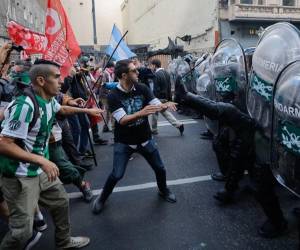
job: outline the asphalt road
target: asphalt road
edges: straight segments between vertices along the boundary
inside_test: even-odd
[[[151,169],[140,155],[134,154],[133,158],[129,163],[125,177],[119,182],[116,190],[109,199],[103,212],[96,216],[91,213],[91,204],[86,204],[79,196],[78,190],[71,186],[65,186],[70,196],[70,208],[72,231],[72,236],[82,235],[91,237],[91,244],[84,249],[97,250],[101,249],[110,250],[163,250],[167,249],[174,250],[186,249],[191,250],[205,249],[210,250],[235,249],[248,250],[268,249],[272,250],[297,249],[298,239],[296,220],[291,213],[292,208],[299,204],[298,200],[282,188],[278,186],[278,192],[282,206],[289,223],[289,233],[277,239],[269,240],[260,238],[257,233],[257,228],[264,222],[265,218],[261,210],[250,193],[246,192],[244,188],[248,182],[247,177],[243,181],[235,204],[228,206],[221,206],[211,197],[223,184],[210,180],[209,175],[217,169],[216,159],[211,146],[211,142],[200,139],[200,134],[205,128],[202,120],[191,120],[191,117],[176,116],[186,122],[184,136],[180,136],[177,130],[161,119],[159,133],[155,138],[158,144],[162,158],[167,168],[167,177],[170,187],[177,197],[178,202],[174,204],[164,202],[157,194],[154,175]],[[88,172],[85,178],[91,182],[95,193],[99,193],[112,167],[112,145],[95,147],[99,166]],[[47,250],[54,249],[53,225],[49,216],[47,216],[49,227],[42,237],[35,249]],[[107,132],[104,137],[111,140],[113,135]],[[2,223],[0,234],[5,233],[5,227]]]

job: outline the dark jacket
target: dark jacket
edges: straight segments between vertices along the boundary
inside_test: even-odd
[[[138,69],[139,73],[139,80],[140,82],[145,84],[149,87],[150,87],[149,80],[154,78],[154,74],[152,73],[151,69],[145,67],[141,67]]]
[[[78,74],[74,75],[76,76],[71,77],[69,76],[64,79],[64,83],[63,83],[61,91],[63,93],[67,93],[65,92],[69,91],[71,96],[75,99],[78,98],[82,98],[85,100],[89,99],[88,98],[88,92],[82,80],[82,76]]]
[[[170,100],[172,99],[171,94],[171,86],[170,75],[164,69],[160,69],[155,72],[153,81],[154,83],[154,87],[153,92],[156,98],[157,97],[159,99]]]

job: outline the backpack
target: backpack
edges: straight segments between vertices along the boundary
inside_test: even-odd
[[[13,99],[15,91],[15,86],[12,84],[7,80],[3,78],[0,78],[0,102],[11,102]]]

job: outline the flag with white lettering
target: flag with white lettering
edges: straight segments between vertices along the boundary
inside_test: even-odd
[[[46,36],[43,34],[35,32],[13,21],[11,21],[7,23],[7,31],[10,38],[15,44],[22,46],[28,55],[33,54],[42,54],[45,52],[48,42]]]
[[[80,48],[77,42],[71,26],[68,20],[68,18],[62,5],[60,0],[48,0],[46,16],[45,34],[48,40],[48,45],[46,50],[43,56],[44,59],[48,60],[53,61],[61,65],[61,74],[63,78],[68,75],[70,69],[74,63],[81,52]]]

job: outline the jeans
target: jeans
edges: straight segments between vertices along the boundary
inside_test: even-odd
[[[146,160],[154,171],[156,176],[157,185],[160,191],[162,192],[166,191],[167,187],[166,182],[166,172],[158,150],[156,145],[153,139],[151,139],[146,146],[138,145],[136,149],[131,148],[129,145],[121,143],[115,143],[114,148],[113,169],[111,173],[107,179],[102,192],[100,199],[103,202],[105,202],[113,190],[118,181],[122,179],[125,173],[127,165],[131,155],[135,152],[140,153]]]
[[[67,119],[63,119],[58,121],[60,128],[61,126],[62,132],[62,146],[70,161],[75,165],[81,165],[82,163],[82,158],[74,142],[74,139]]]
[[[86,115],[87,114],[79,114],[77,115],[68,117],[69,124],[72,131],[72,133],[74,140],[75,145],[77,145],[77,147],[79,143],[79,152],[81,153],[85,153],[88,149],[89,143],[88,138],[89,134],[89,121]]]

